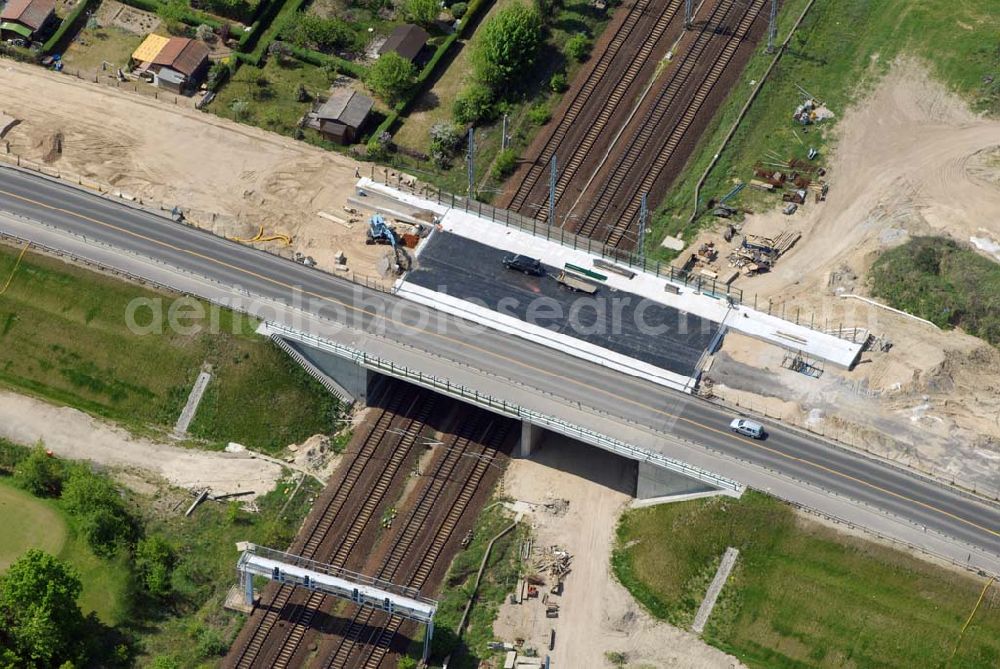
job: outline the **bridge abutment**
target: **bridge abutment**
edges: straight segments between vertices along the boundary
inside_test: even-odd
[[[695,495],[720,492],[719,489],[704,482],[655,465],[645,461],[639,461],[635,496],[637,500],[652,500],[656,498],[669,498],[678,496]]]

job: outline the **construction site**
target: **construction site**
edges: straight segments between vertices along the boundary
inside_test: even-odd
[[[591,57],[499,196],[496,208],[443,193],[415,177],[207,115],[10,63],[1,72],[0,158],[156,210],[218,235],[544,346],[681,391],[789,422],[933,475],[948,477],[976,490],[998,491],[994,464],[1000,456],[1000,353],[962,332],[945,332],[866,302],[863,278],[878,252],[919,234],[946,234],[988,250],[1000,247],[997,148],[1000,124],[974,115],[915,63],[899,62],[872,96],[851,109],[832,111],[806,90],[788,123],[820,124],[837,113],[840,138],[836,154],[800,160],[768,154],[732,190],[707,204],[716,221],[693,241],[663,240],[679,254],[671,266],[641,262],[649,217],[682,170],[717,108],[731,91],[753,50],[763,48],[778,4],[764,0],[640,0],[617,11]],[[512,587],[494,625],[497,666],[513,669],[579,665],[609,650],[597,637],[623,638],[648,662],[734,666],[734,660],[686,633],[653,621],[606,572],[614,520],[635,493],[635,463],[558,439],[535,459],[513,459],[520,427],[515,421],[385,377],[366,397],[367,407],[338,466],[292,545],[284,555],[344,580],[361,576],[409,601],[434,603],[452,559],[468,545],[476,518],[493,496],[504,496],[513,515],[536,530],[521,546],[522,575]],[[425,640],[422,626],[382,608],[339,597],[279,571],[232,604],[249,617],[222,664],[227,667],[355,667],[390,669]],[[735,204],[745,189],[772,201],[760,214]],[[544,300],[561,314],[541,323],[529,312],[533,300]],[[575,310],[581,299],[609,299],[611,311]],[[604,615],[593,592],[604,592],[616,615]],[[538,271],[510,267],[516,256],[536,262]],[[579,485],[575,478],[603,481],[599,490]],[[639,325],[656,325],[655,338]]]

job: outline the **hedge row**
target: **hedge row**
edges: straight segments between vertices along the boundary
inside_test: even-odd
[[[245,56],[240,56],[241,60],[259,66],[267,48],[282,26],[284,17],[299,11],[305,0],[269,0],[265,9],[247,32],[240,39],[238,48]]]
[[[43,45],[42,54],[50,54],[54,53],[56,49],[61,49],[68,44],[87,17],[88,9],[97,4],[98,0],[82,0],[62,22],[58,28]]]
[[[492,0],[472,0],[469,4],[459,29],[448,36],[439,46],[418,76],[412,94],[394,107],[375,131],[373,136],[377,137],[386,132],[390,132],[400,118],[423,93],[427,84],[439,63],[456,41],[466,34],[470,26],[474,24],[479,14]]]
[[[203,24],[208,25],[214,29],[220,29],[224,22],[213,16],[188,7],[186,10],[180,13],[180,20],[185,24],[192,27],[196,27]],[[141,10],[156,13],[167,3],[156,0],[120,0],[125,4]],[[241,36],[244,30],[239,26],[230,24],[230,33],[235,36]]]
[[[364,78],[367,72],[367,68],[340,57],[323,53],[318,51],[299,47],[289,44],[290,52],[299,60],[317,66],[322,67],[328,65],[335,65],[340,71],[360,80]]]

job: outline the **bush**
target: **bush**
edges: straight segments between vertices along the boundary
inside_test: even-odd
[[[453,103],[453,116],[456,122],[463,125],[474,124],[481,122],[487,122],[496,118],[497,112],[493,91],[487,86],[480,83],[473,83],[460,92]]]
[[[450,7],[450,12],[452,16],[456,19],[460,19],[467,13],[468,9],[468,4],[464,2],[458,2]]]
[[[135,570],[145,592],[155,599],[163,599],[171,593],[171,576],[176,557],[173,548],[164,538],[157,535],[139,541],[136,547],[134,558],[134,564]]]
[[[564,92],[568,87],[567,77],[566,77],[565,73],[557,72],[552,75],[549,82],[550,88],[553,92],[560,93]]]
[[[128,512],[118,490],[110,480],[102,476],[95,475],[81,467],[73,471],[63,486],[62,501],[65,509],[76,518],[81,531],[96,554],[108,558],[121,548],[127,548],[134,543],[136,535],[136,524]]]
[[[203,657],[216,657],[224,655],[228,649],[228,646],[216,630],[209,628],[203,628],[198,635],[197,644],[198,654]]]
[[[539,103],[530,108],[527,114],[527,118],[532,124],[540,126],[545,125],[551,118],[551,113],[547,106],[541,103]]]
[[[443,169],[448,167],[452,159],[462,145],[463,137],[461,130],[452,124],[444,123],[437,123],[430,130],[431,158],[435,165]]]
[[[391,134],[387,132],[380,132],[371,137],[368,142],[366,148],[366,156],[369,160],[376,161],[384,161],[388,158],[390,151],[393,147]]]
[[[578,62],[584,62],[589,56],[591,48],[591,42],[584,33],[578,33],[567,40],[564,48],[565,52],[569,57]]]
[[[542,40],[542,23],[539,13],[533,8],[518,1],[501,9],[479,29],[480,39],[472,55],[474,74],[479,81],[496,90],[515,82],[532,66]]]
[[[213,64],[209,70],[206,85],[209,90],[215,92],[219,90],[228,79],[231,73],[231,70],[229,65],[220,61]]]
[[[214,14],[245,23],[250,22],[253,17],[255,6],[245,0],[201,0],[201,4],[203,8]]]
[[[233,113],[235,120],[242,121],[248,118],[250,109],[249,103],[243,99],[236,99],[231,103],[230,108]]]
[[[432,25],[437,19],[440,7],[438,0],[404,0],[401,10],[402,15],[404,19],[410,22],[427,26]]]
[[[214,39],[215,34],[211,26],[204,24],[200,24],[195,30],[195,38],[204,42],[208,42]]]
[[[0,438],[0,473],[13,474],[17,466],[30,455],[30,450],[17,444],[12,443]]]
[[[409,96],[413,90],[417,73],[413,63],[395,52],[387,52],[379,57],[369,69],[365,79],[366,83],[370,89],[390,106],[394,106]]]
[[[511,174],[515,170],[517,159],[517,153],[512,149],[505,149],[498,154],[492,168],[492,174],[495,179],[502,180]]]
[[[14,468],[14,479],[19,486],[37,496],[42,497],[58,497],[62,489],[64,477],[64,469],[62,463],[48,454],[44,447],[40,444],[31,450],[30,455],[18,463]]]
[[[871,267],[872,295],[884,298],[892,306],[931,321],[940,327],[957,326],[995,345],[1000,345],[1000,265],[949,239],[938,237],[918,237],[881,255]]]

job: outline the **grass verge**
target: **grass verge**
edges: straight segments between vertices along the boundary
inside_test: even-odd
[[[254,125],[288,136],[293,136],[300,119],[312,106],[312,100],[299,102],[297,96],[300,85],[304,87],[311,97],[325,95],[334,75],[329,70],[291,58],[279,65],[277,58],[271,58],[261,67],[245,63],[221,90],[209,107],[211,111],[220,116]]]
[[[689,626],[727,545],[740,549],[740,557],[705,630],[704,639],[753,667],[782,668],[821,666],[892,667],[988,667],[1000,663],[1000,594],[994,585],[951,658],[962,628],[978,599],[986,581],[955,570],[935,566],[897,550],[837,532],[819,524],[799,519],[791,507],[761,494],[749,492],[740,501],[720,498],[629,511],[622,517],[612,561],[615,575],[653,615],[679,626]]]
[[[501,505],[485,510],[477,521],[470,544],[453,561],[445,578],[436,619],[432,663],[438,667],[448,652],[453,653],[449,667],[460,669],[473,669],[479,666],[481,661],[495,653],[487,648],[487,643],[493,639],[492,627],[499,608],[507,594],[515,588],[520,569],[519,550],[528,530],[521,524],[497,541],[494,545],[475,599],[462,640],[458,642],[455,632],[474,587],[477,574],[489,542],[513,521]]]
[[[1000,345],[1000,265],[968,248],[960,246],[951,239],[936,237],[913,238],[906,243],[883,253],[871,268],[872,291],[875,296],[884,298],[892,306],[933,322],[940,327],[960,326],[969,333],[996,345]]]
[[[992,0],[972,0],[959,4],[942,0],[928,0],[916,3],[907,0],[818,2],[811,9],[702,189],[702,201],[722,196],[731,189],[734,180],[748,181],[752,176],[752,166],[770,151],[789,157],[804,158],[810,145],[826,155],[833,146],[835,119],[804,132],[790,117],[803,97],[799,85],[827,104],[840,117],[857,97],[868,90],[900,54],[909,54],[928,62],[931,72],[970,102],[973,109],[995,115],[1000,114],[1000,14],[992,10]],[[752,83],[760,79],[772,57],[759,50],[752,58],[734,91],[720,108],[678,182],[674,186],[654,220],[649,250],[670,257],[658,244],[665,233],[693,236],[698,227],[686,225],[692,209],[694,188],[749,95]],[[784,38],[807,3],[803,0],[789,0],[783,4],[779,19],[779,40]],[[745,190],[740,194],[740,204],[754,210],[779,204],[775,198]]]
[[[223,610],[223,603],[230,587],[237,583],[235,567],[238,556],[236,541],[247,541],[280,549],[286,549],[319,491],[319,485],[308,476],[282,513],[283,508],[296,487],[291,481],[282,482],[276,490],[258,500],[259,513],[251,514],[221,503],[203,503],[189,519],[183,516],[183,507],[178,511],[171,510],[175,500],[187,504],[190,498],[176,492],[157,498],[141,498],[138,503],[146,532],[163,534],[178,550],[178,562],[174,569],[172,583],[174,594],[168,607],[161,611],[146,611],[148,618],[134,630],[143,653],[138,664],[146,667],[157,660],[159,666],[193,667],[215,666],[228,649],[245,620],[245,616]]]
[[[178,297],[137,286],[28,252],[14,271],[18,251],[0,244],[0,285],[12,277],[6,291],[0,297],[0,385],[119,422],[140,432],[170,429],[177,419],[203,363],[213,365],[213,377],[190,431],[193,435],[217,444],[233,441],[271,452],[316,433],[332,433],[339,406],[335,399],[268,340],[254,334],[255,323],[241,316],[186,298],[191,309],[204,311],[204,318],[179,321],[185,326],[198,325],[196,332],[169,327],[169,312]],[[152,323],[153,313],[163,314],[163,328],[150,334],[137,334],[127,326],[127,312],[136,299],[144,305],[133,313],[140,326]]]

